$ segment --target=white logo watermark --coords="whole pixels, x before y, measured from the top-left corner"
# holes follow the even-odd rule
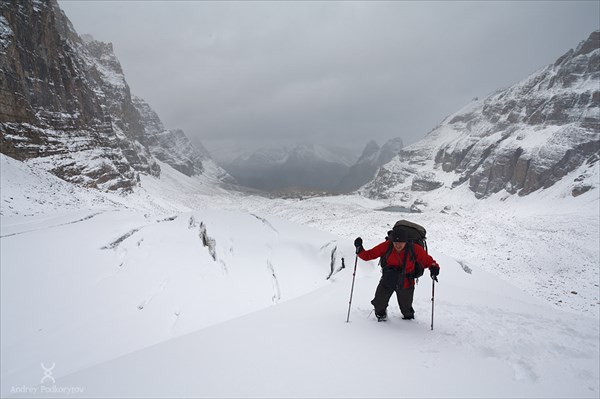
[[[54,362],[50,368],[46,368],[43,363],[40,363],[42,368],[44,372],[44,376],[42,378],[40,383],[43,384],[45,383],[46,379],[50,379],[53,384],[55,383],[55,380],[53,376],[52,375],[52,370],[54,369],[55,365],[55,363]]]
[[[10,392],[12,394],[22,394],[37,395],[38,393],[43,394],[60,394],[64,396],[83,394],[85,388],[78,386],[64,386],[56,385],[56,381],[52,374],[56,365],[54,362],[51,367],[47,367],[42,363],[40,363],[43,373],[40,383],[43,384],[38,387],[28,386],[24,385],[16,387],[12,385]],[[47,382],[51,382],[52,385],[43,385]]]

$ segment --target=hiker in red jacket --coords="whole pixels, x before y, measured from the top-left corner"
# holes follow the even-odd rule
[[[362,245],[362,238],[357,237],[354,243],[359,258],[366,261],[382,257],[382,276],[377,287],[374,299],[370,302],[374,307],[376,317],[379,322],[387,319],[387,308],[390,297],[395,290],[400,309],[404,320],[414,319],[414,310],[412,306],[415,281],[414,275],[415,261],[423,267],[429,269],[432,278],[436,278],[440,269],[436,261],[419,245],[415,243],[407,244],[407,232],[400,228],[395,228],[390,233],[385,241],[369,250],[365,250]],[[389,253],[386,260],[385,254]],[[409,250],[412,245],[413,251]]]

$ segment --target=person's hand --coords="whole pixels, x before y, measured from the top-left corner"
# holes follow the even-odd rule
[[[357,237],[354,242],[354,244],[356,248],[356,254],[360,253],[364,249],[362,245],[363,245],[363,242],[361,237]]]
[[[431,265],[429,268],[431,277],[433,278],[439,275],[440,270],[439,266],[435,265]]]

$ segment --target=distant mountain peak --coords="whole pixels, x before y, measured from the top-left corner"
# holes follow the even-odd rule
[[[358,163],[362,163],[367,162],[376,154],[377,154],[380,149],[380,147],[374,140],[370,140],[365,147],[360,157],[357,162]]]
[[[574,56],[576,57],[579,55],[586,55],[595,51],[599,48],[600,44],[600,30],[595,30],[597,31],[592,32],[588,38],[580,43],[577,47],[574,52]]]
[[[338,184],[336,189],[341,192],[349,192],[359,188],[373,179],[379,167],[388,162],[396,156],[403,147],[403,142],[401,138],[394,138],[384,143],[381,147],[372,139],[366,145],[360,157],[355,164],[351,166],[347,174]]]

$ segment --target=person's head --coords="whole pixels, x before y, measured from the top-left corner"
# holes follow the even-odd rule
[[[392,240],[394,248],[399,251],[403,249],[405,247],[408,237],[406,231],[402,229],[394,229],[392,232]]]

